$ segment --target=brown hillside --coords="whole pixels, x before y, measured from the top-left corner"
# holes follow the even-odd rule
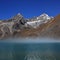
[[[60,15],[56,16],[53,21],[52,19],[48,24],[47,22],[47,26],[44,28],[42,29],[44,29],[41,33],[42,36],[52,37],[57,38],[55,37],[60,37]]]

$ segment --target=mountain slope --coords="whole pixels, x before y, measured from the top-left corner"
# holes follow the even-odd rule
[[[24,18],[19,14],[13,17],[12,19],[10,19],[10,21],[8,20],[9,23],[10,21],[16,22],[17,21],[19,25],[18,29],[17,29],[17,25],[16,24],[14,26],[17,31],[14,31],[12,37],[19,37],[20,38],[20,37],[43,37],[44,38],[44,37],[50,37],[50,38],[60,38],[60,15],[57,16],[53,18],[52,17],[50,17],[48,15],[45,14],[43,14],[35,18],[33,18],[30,21],[25,22]],[[35,24],[35,22],[37,21],[36,28],[32,28],[35,27],[32,25]],[[43,21],[43,23],[40,22],[39,20],[42,20]],[[30,22],[33,23],[33,24],[30,24]],[[48,21],[45,23],[45,21]],[[26,23],[29,22],[29,24]],[[24,25],[27,24],[27,26]],[[20,30],[19,32],[18,30]],[[35,21],[35,22],[32,21]],[[38,26],[37,25],[38,24]],[[2,24],[2,23],[1,23]],[[40,23],[41,23],[41,24]],[[32,26],[32,27],[31,26]],[[4,27],[5,28],[5,27]],[[18,31],[18,32],[17,31]]]
[[[41,33],[42,36],[52,37],[56,37],[54,38],[59,37],[60,37],[60,15],[57,16],[53,19],[55,20],[53,20],[48,23],[47,24],[47,25]]]
[[[26,37],[47,37],[56,38],[60,38],[60,15],[56,16],[55,18],[44,24],[42,24],[38,27],[35,29],[26,29],[20,32],[17,36],[19,36],[23,37],[21,36]]]

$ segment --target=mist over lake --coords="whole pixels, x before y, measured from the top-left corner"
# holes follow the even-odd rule
[[[0,60],[60,60],[60,41],[58,40],[59,41],[52,39],[47,39],[49,38],[45,39],[33,39],[29,38],[31,39],[25,38],[27,39],[8,39],[4,41],[5,40],[1,41],[0,42]]]
[[[60,39],[47,38],[32,38],[26,37],[28,38],[15,38],[3,39],[0,41],[1,42],[14,43],[56,43],[54,42],[59,43],[60,43]]]

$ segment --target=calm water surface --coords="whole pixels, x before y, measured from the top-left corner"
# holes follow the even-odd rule
[[[54,43],[50,43],[52,42],[49,43],[45,43],[47,42],[43,43],[18,43],[14,42],[14,43],[9,42],[11,43],[7,42],[0,42],[0,60],[60,60],[60,43],[55,43],[57,42]]]

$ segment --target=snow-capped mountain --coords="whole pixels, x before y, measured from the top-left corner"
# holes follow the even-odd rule
[[[58,32],[60,31],[58,28],[60,28],[60,26],[59,25],[60,25],[59,20],[60,19],[60,15],[59,15],[59,18],[58,17],[56,18],[50,17],[50,16],[44,13],[39,16],[36,17],[33,17],[34,18],[28,19],[27,18],[26,19],[19,13],[17,15],[14,16],[11,19],[8,19],[8,20],[3,20],[3,21],[0,21],[0,38],[10,37],[10,36],[16,36],[17,38],[19,36],[21,37],[21,36],[23,37],[23,36],[42,36],[45,35],[46,32],[48,34],[48,32],[49,32],[50,35],[50,30],[52,33],[54,32],[54,34],[53,35],[55,35],[55,32],[57,33]],[[56,27],[58,25],[58,27]],[[51,29],[53,30],[51,31]],[[55,31],[53,31],[54,29]],[[59,25],[58,24],[59,23]],[[55,29],[55,28],[57,28]],[[47,32],[47,31],[49,31]],[[56,31],[58,31],[56,32]],[[56,22],[55,22],[56,21]],[[58,23],[57,23],[58,22]],[[56,25],[57,24],[57,25]]]
[[[37,38],[35,37],[39,38],[37,37],[42,38],[40,37],[45,38],[45,37],[48,38],[54,38],[55,40],[55,38],[60,40],[60,14],[55,17],[53,18],[55,19],[52,19],[48,22],[44,24],[42,24],[38,27],[35,29],[31,29],[25,30],[21,32],[20,31],[20,35],[24,36],[25,37],[32,37]]]
[[[39,20],[41,19],[44,20],[46,19],[49,20],[52,18],[49,16],[45,13],[42,14],[36,18]]]
[[[35,18],[29,19],[31,20],[27,22],[26,25],[26,26],[30,25],[31,27],[36,28],[40,25],[44,23],[46,23],[50,20],[54,18],[49,16],[48,15],[44,13],[39,16]]]

